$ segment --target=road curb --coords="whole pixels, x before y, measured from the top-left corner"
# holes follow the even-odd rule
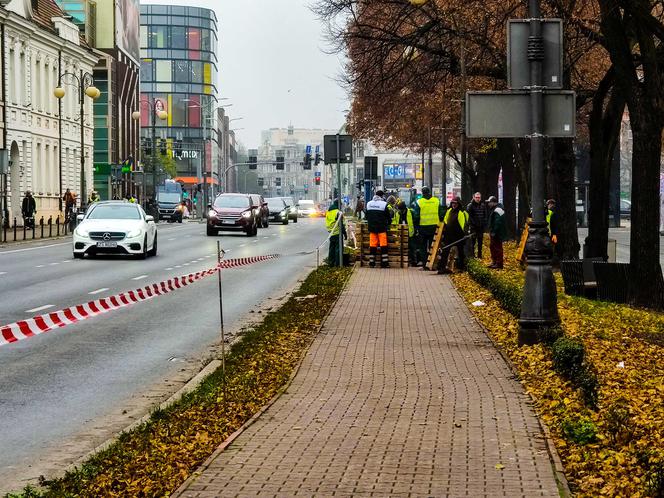
[[[353,266],[353,271],[346,280],[336,299],[314,334],[313,333],[297,364],[286,382],[267,403],[238,429],[234,432],[200,465],[196,469],[170,496],[173,498],[184,497],[186,490],[211,464],[225,449],[229,446],[247,429],[252,425],[288,390],[300,369],[303,362],[309,352],[311,346],[328,320],[338,301],[347,287],[349,282],[352,277],[357,266],[357,264]]]
[[[547,425],[546,425],[535,412],[535,417],[542,433],[554,474],[558,488],[561,497],[566,498],[573,497],[564,471],[564,466],[555,446],[551,433]],[[450,279],[455,290],[464,304],[469,310],[473,320],[481,329],[505,362],[516,379],[521,383],[521,378],[517,369],[511,360],[502,349],[498,343],[494,340],[488,330],[477,317],[469,305],[454,284]],[[524,392],[535,406],[538,400],[529,392],[521,384]]]

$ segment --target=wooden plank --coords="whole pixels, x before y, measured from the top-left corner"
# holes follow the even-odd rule
[[[425,266],[428,270],[432,270],[436,268],[439,255],[439,250],[442,245],[442,238],[444,230],[444,225],[440,222],[435,234],[433,243],[430,249],[428,257],[427,262]]]
[[[525,249],[529,232],[529,224],[532,218],[527,218],[521,237],[521,239],[517,250],[516,257],[517,261],[524,263],[525,261]]]

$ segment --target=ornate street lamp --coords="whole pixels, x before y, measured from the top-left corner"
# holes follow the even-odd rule
[[[59,168],[59,203],[60,211],[62,211],[62,132],[62,120],[61,99],[65,97],[66,91],[63,85],[63,78],[69,77],[76,81],[79,91],[80,121],[80,138],[81,142],[80,161],[80,184],[81,208],[85,208],[87,201],[87,193],[85,169],[84,118],[84,94],[95,101],[101,94],[100,90],[94,86],[94,79],[91,73],[81,71],[79,76],[70,72],[66,72],[59,75],[59,80],[58,85],[53,92],[54,96],[60,101],[59,106],[59,151],[60,155]]]

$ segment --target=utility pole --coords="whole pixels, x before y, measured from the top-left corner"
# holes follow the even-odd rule
[[[432,153],[431,124],[428,127],[428,161],[427,176],[427,180],[429,187],[433,190],[433,162]]]
[[[338,132],[336,135],[336,154],[337,174],[338,196],[337,203],[338,201],[338,207],[341,215],[343,218],[343,210],[341,188],[342,187],[341,182],[340,142],[340,136]],[[339,236],[339,266],[343,266],[343,230],[340,225]]]
[[[539,0],[529,0],[530,35],[528,41],[528,57],[530,69],[530,98],[532,134],[530,138],[531,144],[532,209],[533,215],[526,247],[527,263],[520,321],[519,344],[533,344],[541,340],[539,330],[549,327],[559,322],[557,306],[557,292],[552,270],[553,245],[548,233],[544,202],[545,192],[545,181],[543,156],[544,140],[543,72],[544,50],[544,40],[542,36],[542,21]]]

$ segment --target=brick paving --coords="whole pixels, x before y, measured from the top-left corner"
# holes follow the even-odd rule
[[[356,271],[285,394],[180,490],[180,497],[281,496],[312,496],[559,497],[554,473],[540,429],[527,396],[487,337],[474,321],[448,278],[414,270],[361,268]]]

